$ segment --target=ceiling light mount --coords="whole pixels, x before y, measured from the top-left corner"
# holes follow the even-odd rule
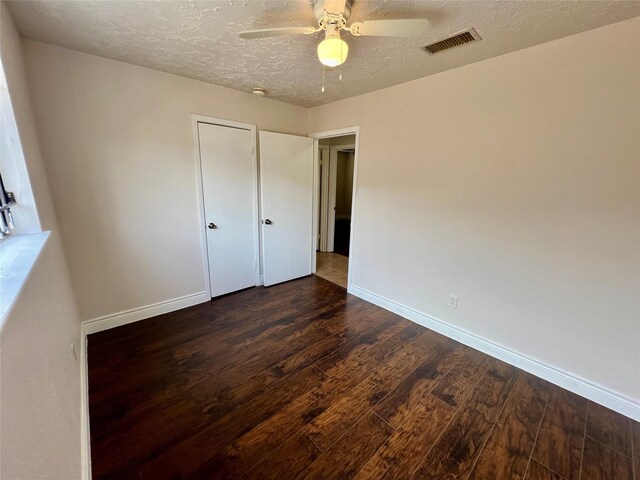
[[[337,30],[346,29],[346,19],[342,13],[336,14],[330,13],[325,10],[324,14],[318,23],[320,29],[328,31],[330,30]]]
[[[263,97],[266,96],[267,92],[264,88],[259,87],[255,87],[252,89],[252,93],[255,95]]]
[[[314,15],[319,22],[328,12],[332,12],[336,14],[341,13],[345,20],[350,18],[353,0],[314,0],[313,5]]]

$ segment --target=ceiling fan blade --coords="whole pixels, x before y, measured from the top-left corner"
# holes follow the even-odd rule
[[[376,36],[399,37],[421,36],[427,32],[430,22],[426,19],[391,19],[389,20],[377,20],[362,22],[355,22],[349,27],[349,31],[355,36]]]
[[[244,39],[253,39],[287,35],[308,34],[314,33],[319,30],[313,27],[283,27],[281,28],[276,28],[257,30],[246,31],[240,32],[239,36]]]

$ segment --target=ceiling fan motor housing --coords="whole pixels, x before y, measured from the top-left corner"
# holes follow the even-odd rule
[[[350,17],[352,4],[352,0],[314,0],[314,14],[319,23],[325,16],[325,12],[336,15],[342,15],[345,21]]]
[[[338,37],[340,37],[340,32],[341,28],[343,28],[341,24],[339,23],[333,23],[333,22],[326,25],[325,38]]]

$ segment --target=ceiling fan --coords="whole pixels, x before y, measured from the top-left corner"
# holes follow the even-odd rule
[[[240,32],[240,37],[244,39],[254,39],[277,36],[302,34],[311,35],[325,30],[325,39],[318,44],[317,51],[320,62],[329,67],[337,67],[346,61],[348,53],[348,44],[340,36],[341,29],[355,36],[372,36],[405,37],[422,35],[429,26],[428,19],[397,19],[356,22],[347,25],[347,21],[351,14],[352,0],[314,0],[313,6],[315,16],[318,21],[318,27],[285,27],[246,31]]]

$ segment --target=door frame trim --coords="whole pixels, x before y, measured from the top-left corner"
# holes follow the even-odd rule
[[[258,184],[257,143],[257,125],[197,114],[191,114],[194,149],[194,163],[196,174],[196,188],[201,248],[201,256],[204,278],[204,288],[211,299],[211,292],[209,260],[207,248],[207,238],[204,202],[204,190],[202,176],[202,170],[198,124],[203,123],[220,126],[241,129],[250,131],[252,151],[252,168],[254,235],[254,251],[255,279],[256,285],[262,284],[262,280],[260,268],[260,248]]]
[[[330,149],[328,145],[319,145],[318,150],[319,150],[318,169],[319,193],[319,246],[318,250],[325,253],[327,249],[327,221],[329,173],[330,165]],[[325,152],[325,163],[321,169],[320,161],[321,163],[320,152]]]
[[[354,247],[355,243],[354,238],[356,234],[357,194],[358,185],[357,181],[360,147],[360,126],[353,126],[333,130],[310,133],[308,136],[314,139],[314,182],[313,191],[313,239],[317,238],[318,233],[319,199],[320,194],[319,187],[319,140],[327,138],[349,135],[355,135],[355,146],[352,199],[351,228],[349,246],[347,290],[350,291],[352,283],[354,257],[356,254]],[[312,272],[315,273],[317,267],[316,262],[315,241],[312,253]]]

